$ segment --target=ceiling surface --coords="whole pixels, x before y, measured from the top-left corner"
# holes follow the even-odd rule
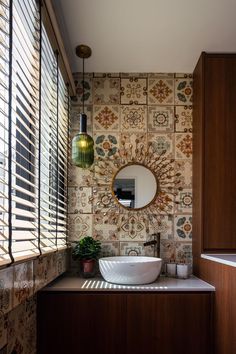
[[[75,56],[75,47],[79,44],[88,44],[92,50],[92,55],[85,63],[85,71],[90,72],[192,72],[202,51],[215,52],[236,52],[236,0],[113,0],[52,0],[57,15],[60,28],[73,72],[81,71],[82,65],[82,60]]]

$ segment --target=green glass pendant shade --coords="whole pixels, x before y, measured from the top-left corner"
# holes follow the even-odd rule
[[[84,168],[88,168],[93,164],[94,160],[94,150],[93,145],[94,147],[94,142],[91,136],[86,133],[83,133],[83,132],[78,134],[73,138],[72,143],[72,163],[78,167]]]
[[[87,116],[83,113],[81,114],[80,115],[80,132],[73,138],[72,143],[72,163],[78,167],[84,168],[88,168],[93,164],[94,160],[94,142],[91,136],[87,134]]]

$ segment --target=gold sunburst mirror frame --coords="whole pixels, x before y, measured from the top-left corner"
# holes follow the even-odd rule
[[[119,212],[119,208],[122,208],[120,215],[122,222],[132,216],[143,221],[146,226],[146,232],[149,232],[150,225],[152,225],[152,230],[156,232],[161,230],[161,221],[164,215],[173,214],[174,204],[180,203],[174,199],[183,188],[179,186],[181,182],[180,180],[181,172],[175,172],[174,164],[175,160],[166,158],[166,151],[162,151],[159,155],[150,141],[146,146],[137,138],[133,144],[128,144],[124,141],[121,141],[121,147],[114,155],[105,158],[97,157],[94,165],[90,170],[93,175],[93,181],[87,184],[96,186],[93,189],[93,195],[90,199],[90,202],[94,201],[94,213],[103,213],[104,216],[109,215],[109,218],[117,220]],[[115,177],[119,171],[130,164],[136,164],[144,166],[152,172],[156,179],[157,183],[157,190],[152,201],[142,208],[134,209],[123,207],[118,201],[113,192],[113,182]],[[99,192],[99,187],[104,187],[104,193]]]

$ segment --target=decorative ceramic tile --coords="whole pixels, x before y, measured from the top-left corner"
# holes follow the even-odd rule
[[[147,134],[145,133],[122,133],[120,136],[120,148],[124,148],[127,154],[128,153],[130,156],[130,161],[132,157],[132,156],[136,156],[135,150],[137,149],[135,148],[140,148],[143,146],[144,150],[146,148],[147,142]]]
[[[118,226],[119,218],[118,214],[112,215],[108,214],[104,216],[103,214],[96,214],[94,215],[93,216],[93,236],[94,238],[102,241],[105,240],[114,241],[118,240]]]
[[[92,78],[85,75],[84,84],[83,86],[83,82],[81,74],[77,74],[79,75],[74,75],[74,80],[76,91],[76,96],[72,98],[72,104],[75,103],[81,105],[82,105],[84,99],[84,104],[87,105],[91,105],[92,103]],[[84,91],[84,95],[83,93]]]
[[[130,241],[135,239],[135,241],[145,241],[146,239],[146,228],[149,227],[145,224],[144,220],[135,214],[131,216],[125,215],[121,217],[119,227],[119,237],[120,241]]]
[[[180,79],[175,79],[175,104],[178,105],[191,105],[193,101],[193,90],[192,88],[193,84],[193,80],[188,78],[182,78],[184,79],[178,78]]]
[[[152,104],[159,105],[173,105],[174,103],[174,80],[172,79],[160,78],[161,79],[153,78],[149,78],[148,83],[148,103],[152,105]]]
[[[105,241],[107,242],[102,242],[101,257],[103,257],[116,256],[120,254],[120,243],[116,241],[110,242],[109,242]]]
[[[71,164],[69,168],[69,179],[68,183],[70,187],[85,186],[90,186],[94,184],[93,179],[94,175],[93,173],[93,169],[83,169],[78,167]]]
[[[4,352],[2,350],[7,344],[7,331],[8,323],[8,319],[7,315],[4,315],[0,314],[0,351]]]
[[[177,201],[176,208],[176,212],[183,213],[192,213],[192,190],[190,189],[184,189],[181,191],[179,191],[177,196],[176,197],[176,203]]]
[[[187,188],[192,188],[192,161],[190,160],[175,160],[175,172],[177,173],[181,173],[181,176],[177,177],[177,180],[180,182],[176,184],[178,187]]]
[[[192,132],[192,106],[176,106],[175,109],[175,131],[178,132]]]
[[[47,256],[43,256],[38,258],[33,261],[34,275],[34,293],[36,293],[36,292],[47,284],[47,275],[48,271]]]
[[[93,189],[93,193],[94,199],[93,204],[94,202],[94,213],[109,213],[109,211],[118,212],[118,206],[112,194],[110,186],[104,186],[100,187],[97,187]]]
[[[180,262],[191,263],[192,261],[192,242],[179,242],[178,246],[176,250],[176,260]]]
[[[161,190],[158,195],[153,206],[153,209],[158,209],[159,214],[163,215],[164,214],[173,214],[174,212],[174,206],[173,195],[171,195],[168,191],[162,190]]]
[[[108,130],[111,131],[118,131],[119,129],[120,117],[120,106],[116,105],[117,106],[112,106],[102,105],[104,106],[98,105],[100,106],[94,106],[93,119],[93,127],[94,131],[103,131],[103,132]]]
[[[36,354],[36,298],[32,297],[23,303],[14,310],[10,312],[8,322],[8,353],[27,354]]]
[[[79,214],[74,215],[70,214],[72,215],[69,215],[69,225],[70,241],[77,241],[82,238],[86,236],[91,236],[92,234],[92,215],[88,214],[83,214],[77,215]]]
[[[149,73],[148,76],[150,78],[163,78],[165,79],[170,78],[174,78],[174,73]]]
[[[86,114],[87,118],[87,130],[88,134],[92,135],[92,106],[85,106],[84,108],[84,112],[82,106],[75,106],[71,105],[71,130],[74,137],[76,131],[78,133],[80,130],[80,113],[82,113],[82,112]]]
[[[121,81],[121,104],[131,104],[142,105],[147,103],[147,80],[144,78],[129,77],[131,78],[122,78]]]
[[[180,242],[175,240],[162,240],[161,238],[160,247],[160,253],[161,257],[163,260],[163,262],[167,262],[167,261],[171,260],[175,261],[177,258],[177,250],[179,246],[180,248]]]
[[[174,130],[174,107],[170,106],[148,106],[148,131],[151,132],[173,132]]]
[[[120,255],[125,256],[144,256],[145,254],[145,248],[143,244],[143,242],[120,242]]]
[[[24,333],[26,325],[25,316],[25,302],[24,302],[9,313],[8,320],[8,353],[24,353],[24,337],[25,333]]]
[[[58,276],[64,273],[67,269],[67,255],[66,251],[62,251],[64,252],[58,252],[56,253],[57,257],[57,274]]]
[[[192,216],[188,215],[176,215],[175,218],[175,238],[177,238],[179,240],[185,240],[190,241],[192,238]]]
[[[132,105],[130,106],[121,106],[121,131],[126,131],[133,132],[131,131],[142,132],[146,132],[147,130],[147,106],[138,106]]]
[[[147,78],[148,74],[146,73],[120,73],[120,77],[123,78]]]
[[[193,75],[190,73],[175,73],[175,78],[187,78],[192,79]]]
[[[0,271],[0,314],[9,312],[12,308],[13,294],[13,267],[9,267],[11,268],[7,268]]]
[[[24,354],[36,354],[36,330],[37,332],[36,323],[36,296],[32,296],[32,297],[26,300],[25,307],[25,318],[26,324],[24,330],[25,335],[24,338]]]
[[[120,74],[118,73],[94,73],[94,78],[119,78],[120,76]]]
[[[13,302],[13,307],[15,307],[33,294],[33,261],[29,261],[29,262],[22,263],[14,266],[14,283]]]
[[[50,282],[56,278],[58,274],[57,269],[57,252],[54,252],[54,253],[47,255],[47,283]]]
[[[192,134],[190,133],[176,133],[175,136],[175,158],[178,159],[191,159],[192,157]]]
[[[174,156],[173,143],[173,139],[174,135],[170,133],[169,134],[165,134],[149,133],[148,136],[148,141],[151,142],[155,153],[156,153],[159,155],[164,154],[165,157],[169,159],[172,159]],[[165,154],[164,152],[165,150]]]
[[[173,216],[171,215],[149,215],[149,235],[160,233],[161,235],[161,239],[172,239],[173,237]]]
[[[90,187],[69,187],[69,212],[70,214],[87,213],[92,213],[92,188]]]
[[[95,151],[95,155],[103,157],[108,157],[112,156],[117,153],[117,151],[119,147],[119,139],[118,134],[110,133],[100,134],[102,133],[94,133]]]
[[[97,105],[106,104],[115,105],[120,103],[120,79],[118,78],[94,78],[93,85],[94,83],[94,104]]]

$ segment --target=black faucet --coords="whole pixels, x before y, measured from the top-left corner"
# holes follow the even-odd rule
[[[160,258],[160,233],[153,233],[155,234],[150,235],[154,238],[149,241],[147,241],[142,245],[147,246],[153,245],[154,247],[154,258],[155,256],[159,258]]]

